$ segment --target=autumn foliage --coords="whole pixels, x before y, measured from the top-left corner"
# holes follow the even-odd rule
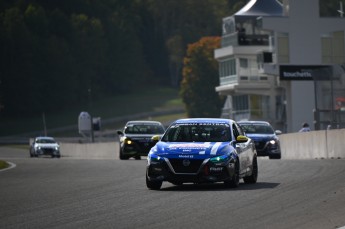
[[[219,86],[218,63],[214,58],[214,50],[220,47],[220,37],[203,37],[198,42],[188,45],[186,56],[184,59],[183,78],[181,82],[181,88],[180,93],[185,104],[188,117],[219,117],[221,113],[221,109],[225,99],[217,94],[214,87]]]

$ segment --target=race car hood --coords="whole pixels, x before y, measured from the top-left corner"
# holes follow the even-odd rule
[[[127,138],[133,140],[131,141],[142,142],[153,142],[152,138],[153,134],[139,134],[141,135],[133,134],[128,134],[124,136],[123,135],[120,139],[120,142],[125,141],[123,140]]]
[[[246,134],[248,137],[255,141],[268,141],[273,139],[276,140],[277,138],[275,134]]]
[[[136,139],[141,139],[152,138],[150,137],[154,136],[158,134],[139,134],[141,135],[135,134],[127,134],[125,135],[127,138]]]
[[[171,158],[184,158],[203,159],[221,155],[232,152],[231,151],[229,142],[176,142],[172,143],[162,142],[158,142],[155,147],[154,153],[162,157]]]

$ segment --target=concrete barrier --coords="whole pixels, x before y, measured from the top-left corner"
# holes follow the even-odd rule
[[[66,143],[60,142],[60,148],[61,156],[63,157],[67,157],[83,159],[118,159],[119,143],[120,142],[113,141],[115,142],[95,143]]]
[[[284,134],[279,136],[281,143],[282,159],[302,159],[325,158],[345,158],[345,129],[340,129],[338,130],[327,130],[298,133]]]
[[[329,130],[315,131],[300,133],[283,134],[279,136],[281,143],[282,159],[313,159],[317,158],[319,159],[323,158],[328,159],[337,158],[341,158],[345,159],[345,129],[340,129],[338,130]],[[74,143],[60,142],[61,150],[61,155],[64,157],[87,159],[118,159],[119,143],[117,140],[112,142],[94,143]]]
[[[345,158],[345,129],[341,129],[339,130],[335,130],[327,131],[327,146],[328,158]]]

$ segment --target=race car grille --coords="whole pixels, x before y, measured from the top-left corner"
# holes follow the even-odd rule
[[[256,141],[255,144],[257,150],[261,150],[265,148],[266,142],[264,141]]]
[[[204,160],[199,160],[181,159],[169,159],[169,161],[175,173],[189,173],[193,174],[197,173]]]
[[[150,141],[144,139],[142,140],[138,140],[134,141],[134,142],[136,146],[138,151],[144,153],[148,153],[150,150],[154,145],[155,144]]]
[[[54,151],[54,149],[50,148],[43,148],[40,150],[42,150],[44,154],[52,154]]]

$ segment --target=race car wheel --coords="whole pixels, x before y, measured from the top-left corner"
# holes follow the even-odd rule
[[[120,147],[119,155],[119,159],[122,160],[126,160],[129,158],[127,156],[123,155],[123,153]]]
[[[254,157],[253,159],[252,170],[252,174],[249,176],[243,178],[244,182],[245,183],[249,183],[253,184],[257,182],[258,172],[258,168],[257,157]]]
[[[271,155],[270,154],[269,159],[281,159],[281,154],[277,154],[279,155]]]
[[[162,185],[162,181],[159,181],[149,180],[147,173],[146,175],[146,182],[147,188],[151,189],[152,190],[158,190],[160,189]]]
[[[232,176],[231,179],[227,180],[224,181],[225,188],[226,187],[233,188],[237,188],[239,185],[239,167],[238,162],[236,162],[235,169],[235,171]]]

